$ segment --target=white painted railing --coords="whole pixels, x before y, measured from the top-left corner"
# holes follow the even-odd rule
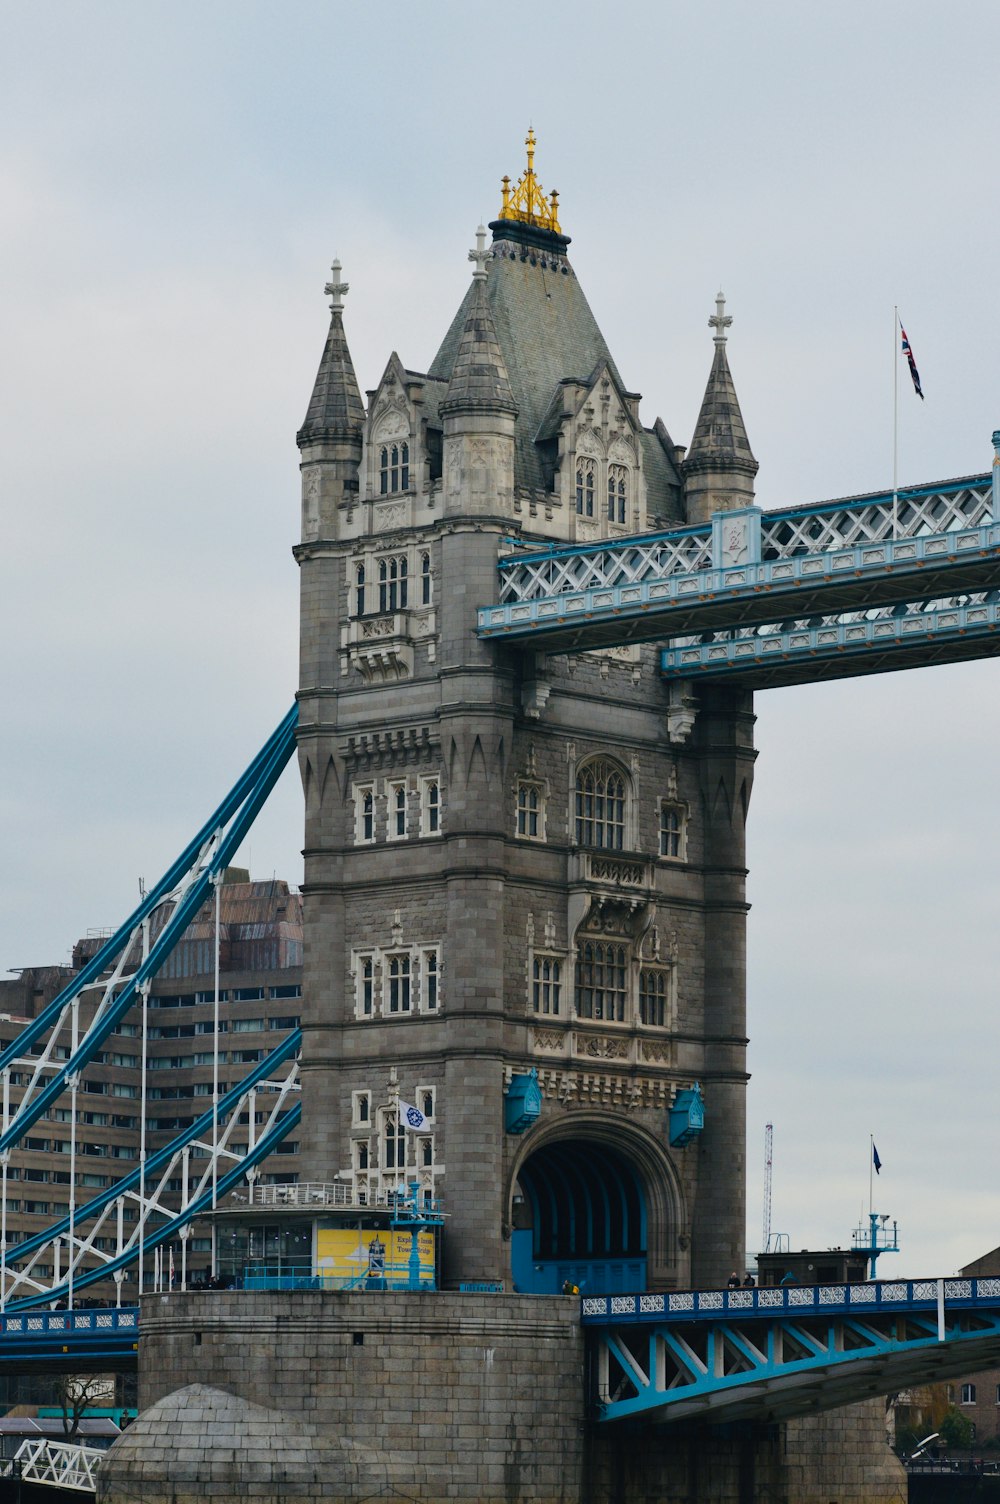
[[[96,1493],[96,1470],[106,1452],[75,1442],[59,1442],[42,1438],[25,1440],[19,1448],[13,1460],[20,1464],[22,1481],[59,1488],[76,1490],[85,1493]]]

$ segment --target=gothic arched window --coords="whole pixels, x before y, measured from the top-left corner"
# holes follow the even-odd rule
[[[576,473],[576,511],[578,515],[586,517],[594,517],[595,479],[595,461],[585,458],[578,461]]]
[[[421,605],[430,605],[432,597],[432,583],[430,554],[424,551],[420,556]]]
[[[381,496],[409,489],[409,447],[407,442],[395,442],[390,445],[382,445],[379,454],[379,487]]]
[[[359,563],[356,567],[355,574],[356,604],[356,614],[361,617],[365,612],[365,567],[363,563]]]
[[[625,844],[626,807],[627,789],[625,776],[616,765],[605,760],[598,759],[585,764],[577,773],[575,799],[575,824],[577,845],[602,849],[621,850]]]
[[[407,580],[408,568],[406,556],[400,555],[380,559],[378,567],[379,585],[379,612],[384,613],[407,609]]]
[[[623,944],[586,939],[582,942],[577,950],[575,997],[576,1012],[579,1017],[605,1021],[624,1022],[626,1015],[628,984],[627,949]]]
[[[608,469],[607,510],[608,520],[613,523],[624,524],[626,520],[627,502],[627,472],[625,466],[612,464]]]

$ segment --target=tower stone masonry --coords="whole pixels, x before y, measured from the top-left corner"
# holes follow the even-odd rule
[[[693,443],[684,459],[661,421],[644,426],[639,396],[626,387],[572,268],[554,199],[541,193],[529,134],[528,168],[472,251],[473,279],[427,372],[409,370],[393,352],[378,387],[362,401],[345,334],[340,264],[334,264],[330,329],[299,444],[302,458],[300,761],[306,804],[302,1180],[348,1182],[362,1202],[415,1179],[445,1205],[443,1283],[496,1282],[524,1291],[555,1292],[566,1279],[595,1288],[661,1288],[721,1282],[744,1260],[745,824],[753,761],[751,696],[723,689],[667,690],[652,645],[545,657],[477,640],[475,608],[497,598],[497,560],[515,547],[608,540],[706,519],[710,512],[752,504],[755,469],[728,364],[722,299],[712,320],[716,351]],[[670,1105],[697,1082],[705,1100],[705,1130],[684,1147],[669,1144]],[[541,1114],[524,1132],[504,1127],[509,1084],[534,1070],[542,1092]],[[401,1127],[399,1102],[416,1104],[426,1120],[419,1134]]]
[[[386,1497],[485,1504],[729,1504],[766,1497],[798,1504],[886,1504],[900,1497],[901,1471],[885,1447],[882,1400],[782,1424],[657,1424],[635,1431],[591,1414],[579,1305],[557,1292],[720,1286],[743,1264],[745,1149],[745,825],[754,760],[750,695],[711,685],[667,690],[652,646],[544,656],[478,639],[475,609],[497,599],[497,562],[513,549],[594,543],[682,525],[752,504],[755,470],[727,360],[724,303],[717,299],[714,358],[693,441],[685,457],[660,420],[645,426],[574,275],[554,195],[537,183],[531,131],[526,170],[471,253],[472,281],[427,372],[410,370],[392,353],[378,387],[362,399],[345,335],[341,267],[333,263],[330,328],[299,442],[302,460],[300,763],[305,800],[303,1051],[298,1204],[385,1210],[408,1183],[445,1208],[441,1276],[445,1289],[265,1289],[165,1297],[143,1303],[139,1418],[101,1464],[99,1504],[271,1501],[337,1504]],[[671,1127],[671,1109],[702,1099],[705,1111]]]

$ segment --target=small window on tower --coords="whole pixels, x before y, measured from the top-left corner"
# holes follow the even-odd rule
[[[640,1022],[645,1025],[663,1028],[669,1024],[669,972],[659,968],[645,968],[639,972],[639,1006]]]
[[[425,552],[420,554],[421,600],[421,605],[430,605],[432,598],[432,583],[430,554]]]
[[[441,795],[439,782],[435,776],[421,779],[421,835],[426,836],[439,834],[441,817]]]
[[[608,520],[613,523],[624,524],[626,520],[627,504],[627,469],[621,465],[610,465],[608,471]]]
[[[578,463],[576,474],[576,511],[578,515],[589,518],[594,517],[595,477],[595,462],[591,459],[581,459]]]
[[[532,965],[532,1004],[534,1012],[540,1014],[559,1015],[561,1006],[561,962],[553,957],[535,955]]]
[[[390,956],[387,961],[387,977],[388,1011],[391,1014],[410,1013],[411,1009],[411,957],[407,954]]]
[[[438,953],[436,948],[428,948],[421,953],[421,1008],[426,1011],[436,1011],[438,1007],[439,969]]]
[[[389,807],[388,813],[389,829],[389,840],[401,840],[406,838],[408,833],[407,824],[407,789],[404,781],[390,783],[388,791]]]
[[[408,566],[406,557],[401,555],[380,559],[378,565],[379,593],[379,612],[383,614],[407,609],[407,584]]]
[[[363,563],[359,563],[355,570],[355,614],[361,616],[365,614],[365,567]]]
[[[516,835],[521,838],[533,840],[545,840],[544,817],[545,812],[543,788],[540,784],[521,779],[517,785]]]
[[[356,973],[357,983],[357,1006],[359,1015],[363,1018],[371,1018],[374,1013],[374,958],[371,954],[358,957]]]
[[[659,854],[661,858],[682,862],[686,857],[686,810],[684,806],[672,801],[662,801],[660,807]]]
[[[375,813],[375,784],[367,784],[355,786],[355,844],[373,844],[376,838]]]

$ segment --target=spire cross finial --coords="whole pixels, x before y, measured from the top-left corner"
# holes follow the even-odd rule
[[[343,297],[349,290],[349,284],[341,280],[342,263],[336,258],[331,265],[332,280],[325,285],[324,293],[331,297],[330,309],[335,312],[341,311],[343,307]]]
[[[725,331],[733,322],[732,316],[724,314],[725,298],[720,288],[716,301],[716,314],[711,316],[708,321],[710,327],[716,329],[715,343],[724,344],[727,338]]]
[[[485,249],[486,229],[481,223],[476,230],[476,249],[468,251],[468,259],[476,264],[476,269],[473,274],[473,280],[485,280],[487,275],[486,264],[492,254]]]
[[[527,148],[527,169],[529,174],[533,174],[533,160],[536,142],[535,134],[533,130],[533,126],[529,126],[529,132],[525,139],[525,144]]]

